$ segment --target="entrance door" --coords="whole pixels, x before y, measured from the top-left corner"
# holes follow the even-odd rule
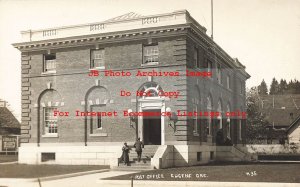
[[[145,145],[161,145],[161,116],[147,116],[143,117],[143,140]],[[146,110],[148,111],[155,112],[159,112],[162,110]]]

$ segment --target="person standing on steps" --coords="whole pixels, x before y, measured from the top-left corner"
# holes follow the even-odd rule
[[[122,154],[122,158],[124,162],[124,165],[128,165],[129,163],[129,147],[125,141],[123,148],[122,146],[122,149],[123,153]]]
[[[138,158],[138,162],[140,162],[142,153],[142,148],[144,148],[144,146],[142,142],[141,143],[140,138],[138,138],[134,145],[135,148],[137,153]]]

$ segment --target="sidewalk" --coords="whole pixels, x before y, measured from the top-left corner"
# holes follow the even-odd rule
[[[62,175],[47,177],[40,178],[40,182],[42,187],[58,187],[62,186],[67,187],[99,187],[100,183],[99,183],[101,178],[113,177],[116,176],[130,174],[134,173],[136,172],[116,171],[110,171],[106,170],[102,172],[100,170],[96,172],[98,173],[91,173],[91,171],[87,172],[79,172],[82,174],[77,173]],[[17,187],[38,187],[40,186],[37,178],[26,179],[6,178],[0,178],[0,186]],[[97,171],[92,171],[95,172]],[[72,175],[74,176],[69,176]]]
[[[78,175],[73,177],[65,176],[69,178],[55,178],[47,180],[43,180],[41,177],[41,187],[59,187],[61,186],[66,187],[97,187],[101,186],[108,187],[131,187],[131,180],[100,180],[104,178],[130,174],[134,173],[136,172],[120,171],[106,171],[106,172],[90,174],[86,175],[78,176]],[[221,182],[213,181],[215,182],[207,181],[159,181],[133,180],[133,187],[188,187],[194,187],[198,186],[205,187],[262,187],[268,186],[273,187],[298,187],[300,183],[275,183],[253,182]],[[0,186],[19,187],[39,187],[38,179],[9,179],[0,179]]]
[[[222,182],[200,181],[147,181],[139,180],[137,181],[133,181],[133,187],[161,187],[159,186],[166,187],[200,187],[198,186],[205,187],[269,187],[267,186],[274,187],[299,187],[299,183],[267,183],[259,182],[261,183],[255,182]],[[101,186],[110,187],[129,187],[131,186],[131,182],[130,180],[126,181],[122,180],[99,180],[101,181],[97,184],[101,184]]]

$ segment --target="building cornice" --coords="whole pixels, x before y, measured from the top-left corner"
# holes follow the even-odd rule
[[[22,38],[22,42],[27,42],[47,40],[62,38],[79,36],[82,35],[104,34],[108,33],[139,29],[144,29],[148,28],[168,26],[172,25],[185,24],[189,22],[193,22],[202,32],[206,32],[206,29],[198,23],[189,15],[188,11],[184,10],[176,11],[171,13],[146,16],[141,16],[129,18],[121,19],[112,19],[107,21],[85,24],[68,26],[60,27],[56,27],[39,30],[30,30],[21,32]]]
[[[88,35],[71,37],[46,40],[18,43],[11,44],[22,52],[41,51],[39,50],[56,49],[61,48],[76,47],[92,45],[104,43],[120,42],[125,41],[131,41],[135,40],[146,39],[150,37],[154,38],[157,37],[164,37],[177,36],[181,34],[185,34],[187,26],[185,23],[181,25],[167,26],[155,28],[139,29],[127,31],[117,32],[102,34]]]

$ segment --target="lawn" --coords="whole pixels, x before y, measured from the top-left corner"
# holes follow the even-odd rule
[[[65,174],[80,172],[95,170],[103,169],[107,169],[110,167],[108,166],[95,166],[69,165],[36,165],[16,164],[7,164],[3,165],[0,165],[0,178],[35,178],[51,176]]]
[[[260,163],[254,164],[218,163],[220,164],[215,164],[199,166],[187,167],[164,169],[148,171],[132,174],[115,177],[107,178],[105,179],[112,180],[130,180],[131,176],[136,180],[144,180],[177,181],[213,181],[236,182],[275,182],[296,183],[300,183],[300,164],[292,163],[285,163],[287,164],[277,163],[264,164]]]
[[[0,163],[7,162],[11,162],[19,160],[18,159],[18,155],[0,155]]]

